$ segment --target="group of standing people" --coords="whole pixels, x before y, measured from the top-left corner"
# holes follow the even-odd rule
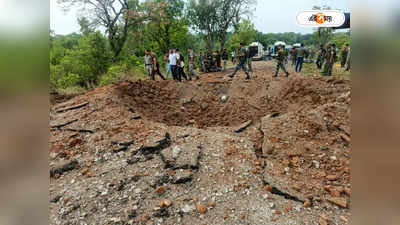
[[[207,72],[207,67],[215,67],[217,71],[225,71],[226,69],[228,58],[228,54],[226,49],[224,48],[221,53],[218,50],[214,51],[214,53],[210,50],[208,50],[206,54],[204,51],[200,51],[199,56],[200,73],[201,72]]]
[[[296,73],[297,72],[301,72],[303,67],[304,60],[308,55],[309,53],[306,48],[305,48],[303,43],[301,43],[299,48],[292,48],[291,51],[292,60],[292,64],[295,68]]]
[[[318,57],[316,62],[317,66],[318,69],[322,70],[320,74],[327,76],[331,76],[332,74],[334,64],[337,60],[337,53],[336,46],[333,42],[333,44],[328,44],[326,48],[325,49],[323,45],[320,45],[320,49],[318,53]],[[350,48],[349,44],[346,44],[346,45],[342,51],[341,56],[341,66],[342,68],[346,67],[345,71],[349,71],[350,69]]]
[[[181,52],[177,49],[170,49],[168,53],[165,54],[164,58],[167,62],[167,66],[166,77],[167,79],[170,72],[171,73],[174,81],[175,80],[181,82],[183,78],[186,80],[191,80],[194,78],[199,79],[198,75],[195,72],[195,64],[194,66],[195,60],[195,56],[193,50],[194,49],[188,48],[188,74],[186,74],[184,69],[185,67],[185,58]]]
[[[145,52],[145,68],[150,80],[155,80],[155,75],[157,75],[163,80],[168,79],[169,74],[172,74],[172,79],[180,82],[184,79],[187,80],[191,80],[194,78],[198,80],[199,78],[195,71],[196,67],[196,59],[200,68],[200,72],[208,72],[208,68],[211,66],[215,67],[217,71],[225,71],[227,67],[227,63],[229,59],[228,53],[225,47],[221,52],[208,50],[208,52],[200,51],[198,61],[192,48],[188,48],[187,65],[185,63],[185,58],[179,49],[170,49],[169,52],[164,55],[164,59],[167,63],[165,76],[162,75],[160,71],[160,65],[158,62],[156,54],[148,49]],[[240,43],[238,50],[232,57],[232,61],[237,63],[236,67],[231,77],[235,76],[238,70],[241,69],[246,73],[246,79],[250,79],[249,70],[251,71],[251,58],[249,61],[248,52],[244,47],[243,43]],[[185,72],[185,66],[187,66],[187,75]]]
[[[174,81],[182,81],[183,78],[187,80],[192,80],[193,77],[199,79],[198,75],[195,72],[195,56],[192,48],[188,48],[188,74],[186,74],[184,70],[185,66],[185,58],[181,52],[177,49],[170,49],[168,53],[163,57],[167,62],[167,67],[165,77],[160,73],[159,65],[156,54],[154,54],[151,50],[147,49],[145,53],[145,68],[148,75],[151,80],[155,80],[155,74],[159,75],[161,79],[166,80],[171,72]]]

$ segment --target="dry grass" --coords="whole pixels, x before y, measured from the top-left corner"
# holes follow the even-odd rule
[[[350,79],[350,76],[351,72],[347,71],[345,71],[345,68],[341,68],[340,63],[335,63],[333,70],[332,75],[337,77],[341,77],[348,80]],[[317,67],[315,63],[304,63],[302,73],[305,75],[320,75],[320,71],[321,72]]]

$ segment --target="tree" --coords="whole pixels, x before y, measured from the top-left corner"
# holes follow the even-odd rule
[[[100,32],[95,32],[82,37],[78,42],[79,44],[72,49],[68,50],[65,56],[60,60],[60,64],[63,68],[64,76],[61,81],[66,84],[72,84],[76,83],[82,86],[89,88],[95,87],[97,83],[99,76],[107,72],[108,67],[111,63],[111,53],[107,44],[107,41]],[[72,83],[71,79],[75,80]],[[69,86],[67,85],[61,85],[64,86]]]
[[[178,46],[176,41],[188,39],[189,31],[187,26],[188,22],[183,16],[183,11],[185,4],[183,0],[155,0],[155,2],[163,7],[164,16],[157,20],[154,20],[146,26],[145,33],[146,33],[146,37],[153,41],[157,44],[159,49],[161,53],[166,53],[170,48]],[[174,39],[172,39],[173,36],[178,36]]]
[[[234,49],[240,44],[238,43],[243,43],[244,45],[248,45],[254,41],[256,36],[257,32],[255,29],[253,24],[248,20],[243,20],[238,26],[238,28],[236,32],[229,38],[228,43],[230,49]]]
[[[63,5],[65,9],[67,9],[74,5],[79,4],[84,6],[83,8],[93,15],[94,18],[91,24],[97,24],[105,27],[111,49],[113,53],[113,61],[117,61],[120,54],[126,42],[129,29],[137,26],[145,22],[162,16],[160,5],[154,4],[154,2],[148,1],[142,3],[138,0],[58,0],[59,3]]]
[[[77,19],[78,21],[79,27],[80,25],[80,30],[81,34],[85,35],[89,35],[87,34],[94,32],[94,28],[93,30],[92,26],[89,21],[86,17],[81,17]]]
[[[221,50],[223,49],[227,38],[228,30],[237,26],[243,16],[247,15],[251,15],[251,6],[256,2],[253,0],[213,0],[215,1],[207,0],[189,0],[188,16],[193,28],[201,33],[207,44],[207,49],[213,49],[217,40],[220,44]]]

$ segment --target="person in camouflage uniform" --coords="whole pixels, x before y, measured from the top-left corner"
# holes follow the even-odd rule
[[[195,70],[195,56],[192,48],[188,48],[188,72],[189,80],[192,80],[193,77],[196,77],[197,80],[199,80],[199,76],[196,74],[194,70]]]
[[[220,71],[221,71],[221,55],[218,50],[215,51],[215,55],[217,70]]]
[[[325,61],[323,70],[321,74],[325,76],[331,76],[332,74],[333,66],[335,61],[336,55],[336,51],[335,47],[337,47],[333,44],[329,44],[326,51],[325,57]]]
[[[243,45],[243,43],[240,43],[237,54],[235,55],[236,57],[239,61],[234,70],[233,74],[229,75],[230,78],[233,78],[239,69],[241,69],[245,72],[246,76],[245,80],[246,79],[250,79],[250,77],[246,67],[247,57],[247,52]]]
[[[145,63],[146,69],[150,79],[153,80],[155,80],[155,76],[156,74],[159,75],[162,80],[166,80],[164,76],[160,73],[159,66],[159,65],[156,54],[151,51],[152,50],[147,49],[145,53]]]
[[[222,53],[223,67],[222,71],[225,71],[226,69],[228,57],[227,49],[225,48],[224,48]]]
[[[323,65],[326,52],[326,49],[324,48],[322,44],[320,45],[320,49],[318,53],[318,57],[316,62],[317,66],[318,69],[322,69],[322,65]]]
[[[346,65],[346,70],[344,71],[350,71],[351,59],[351,51],[349,47],[348,52],[348,53]]]
[[[285,66],[285,62],[287,58],[287,54],[282,45],[279,45],[277,46],[278,50],[276,61],[277,60],[276,70],[274,76],[275,77],[277,77],[280,68],[285,72],[286,76],[289,76],[289,74],[286,69]]]
[[[349,44],[346,44],[346,45],[342,51],[341,54],[341,67],[344,68],[346,64],[349,50]]]
[[[250,57],[250,49],[247,49],[247,56],[246,54],[247,60],[248,70],[249,72],[253,72],[252,67],[252,57]]]
[[[205,72],[204,57],[205,59],[204,52],[202,51],[200,51],[198,60],[198,64],[200,68],[200,72]]]

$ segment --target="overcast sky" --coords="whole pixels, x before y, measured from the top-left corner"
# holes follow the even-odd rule
[[[321,6],[326,5],[330,6],[334,9],[339,9],[348,13],[350,9],[350,0],[258,0],[257,2],[256,11],[251,19],[255,25],[256,29],[264,33],[294,32],[299,33],[312,33],[314,29],[310,28],[299,27],[296,23],[296,15],[298,11],[312,9],[313,6],[317,5]],[[80,31],[77,22],[78,9],[73,9],[66,13],[61,9],[56,0],[50,0],[50,28],[55,31],[56,34],[67,34]]]

